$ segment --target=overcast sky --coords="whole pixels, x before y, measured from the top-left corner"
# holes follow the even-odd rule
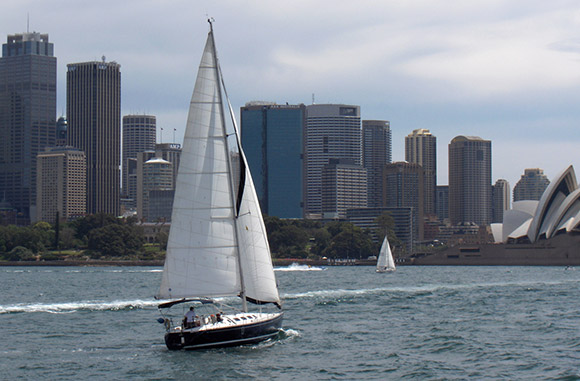
[[[428,128],[438,139],[438,184],[447,184],[448,143],[457,135],[475,135],[492,141],[493,164],[492,181],[502,178],[509,180],[512,189],[526,168],[543,168],[549,179],[572,163],[580,172],[580,51],[580,3],[576,0],[468,0],[425,1],[417,0],[378,1],[300,0],[287,1],[153,0],[94,1],[76,0],[3,0],[0,15],[0,29],[3,44],[8,34],[26,32],[29,14],[29,30],[49,34],[58,61],[58,115],[66,113],[66,64],[105,59],[122,65],[122,114],[145,113],[157,116],[158,130],[164,127],[163,142],[173,141],[173,129],[177,129],[175,141],[181,142],[195,77],[208,29],[206,15],[213,17],[216,42],[227,87],[234,110],[253,100],[311,104],[314,93],[315,103],[340,103],[361,105],[362,119],[389,119],[393,133],[393,161],[404,160],[404,137],[416,128]]]

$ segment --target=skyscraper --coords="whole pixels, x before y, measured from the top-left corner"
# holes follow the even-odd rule
[[[379,120],[362,120],[362,145],[363,167],[367,169],[368,179],[368,207],[380,207],[382,202],[382,171],[385,164],[391,163],[392,157],[392,136],[389,121]]]
[[[542,169],[538,168],[529,168],[524,170],[524,173],[516,184],[513,191],[513,201],[532,200],[539,200],[550,183],[550,182]]]
[[[328,104],[306,106],[305,156],[306,164],[305,183],[306,187],[305,202],[305,217],[321,216],[322,210],[322,169],[329,163],[329,159],[352,159],[355,165],[361,165],[361,142],[362,138],[361,131],[360,107],[352,105]]]
[[[352,159],[330,159],[328,164],[324,166],[322,173],[322,211],[324,214],[324,218],[342,218],[346,217],[347,208],[362,208],[367,207],[367,170],[359,165],[355,165]]]
[[[415,163],[421,165],[424,171],[424,215],[436,215],[435,205],[436,197],[437,173],[436,138],[426,129],[415,129],[412,133],[405,137],[405,160],[411,163]]]
[[[470,222],[480,225],[488,225],[491,221],[491,204],[492,200],[491,193],[491,141],[471,136],[457,136],[449,143],[449,217],[453,225]]]
[[[423,203],[424,187],[424,170],[421,165],[415,163],[401,162],[397,162],[385,165],[383,172],[383,207],[388,207],[392,208],[399,207],[411,207],[413,211],[413,224],[414,230],[412,233],[413,240],[423,240],[423,213],[424,207]]]
[[[137,192],[135,178],[136,168],[130,161],[131,159],[136,160],[137,153],[155,149],[156,137],[156,117],[151,115],[124,115],[123,120],[122,164],[122,183],[123,195],[128,202],[126,206],[130,208],[136,208],[136,202]]]
[[[8,35],[7,42],[2,47],[2,57],[0,61],[0,195],[18,211],[21,223],[28,223],[35,215],[34,206],[36,202],[36,156],[47,146],[54,146],[56,138],[56,59],[53,55],[53,44],[49,42],[48,34],[33,33]]]
[[[57,211],[60,219],[67,220],[82,216],[86,213],[86,158],[84,152],[78,150],[71,147],[57,147],[55,148],[48,148],[43,152],[38,154],[37,193],[37,220],[55,223]]]
[[[121,80],[120,65],[115,62],[106,63],[103,56],[103,61],[69,64],[67,74],[67,94],[68,144],[84,151],[87,158],[87,213],[92,214],[101,212],[119,215],[120,209],[120,140]]]
[[[304,189],[303,182],[304,164],[303,160],[304,148],[304,141],[305,108],[304,104],[296,105],[277,105],[273,103],[256,102],[246,104],[241,110],[241,139],[245,154],[248,161],[261,207],[263,213],[282,218],[303,218],[303,199]]]
[[[510,186],[508,181],[504,179],[498,179],[493,187],[492,194],[492,223],[499,223],[503,222],[504,211],[509,210],[511,203]]]

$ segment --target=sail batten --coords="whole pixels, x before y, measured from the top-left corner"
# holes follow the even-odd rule
[[[225,123],[224,110],[225,100],[230,114],[232,109],[228,99],[221,99],[223,82],[213,43],[213,32],[210,30],[199,68],[190,106],[176,186],[172,219],[165,264],[158,298],[171,298],[215,297],[243,295],[252,302],[265,303],[279,303],[279,297],[264,225],[256,193],[241,145],[235,120],[231,114],[234,132],[228,134]],[[229,145],[231,139],[236,140]]]

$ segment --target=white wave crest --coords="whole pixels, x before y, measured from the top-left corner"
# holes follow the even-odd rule
[[[286,267],[278,267],[273,270],[283,272],[298,271],[320,271],[325,270],[325,268],[308,265],[303,265],[296,263],[292,263],[290,266]]]
[[[109,302],[93,301],[84,301],[64,303],[44,304],[26,304],[4,305],[0,305],[0,314],[21,313],[32,313],[36,312],[57,313],[72,313],[80,310],[95,311],[137,309],[152,307],[155,307],[161,302],[156,300],[149,301],[141,300],[133,300],[131,301],[113,301]]]

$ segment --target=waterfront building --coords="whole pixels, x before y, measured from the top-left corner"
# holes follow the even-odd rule
[[[136,179],[136,159],[138,153],[155,149],[156,139],[156,117],[151,115],[124,115],[122,121],[123,128],[122,151],[122,190],[125,209],[136,209],[137,188]]]
[[[377,237],[376,232],[378,228],[376,221],[377,218],[384,213],[389,213],[394,222],[394,233],[401,246],[397,246],[398,250],[402,249],[407,253],[411,253],[415,244],[413,237],[413,230],[415,232],[413,212],[413,207],[380,207],[378,208],[370,208],[348,209],[346,213],[346,220],[354,225],[359,227],[364,230],[368,229],[374,237],[375,242],[381,242],[384,237]],[[390,243],[395,245],[395,242]]]
[[[325,165],[322,172],[322,210],[324,219],[329,219],[344,218],[346,215],[346,210],[350,208],[358,208],[367,207],[367,170],[359,165],[355,165],[353,159],[329,159],[329,164]]]
[[[265,214],[282,218],[303,218],[304,184],[304,132],[306,108],[303,104],[297,105],[279,105],[267,102],[250,102],[241,108],[241,140],[254,183],[262,212]]]
[[[436,214],[436,201],[437,171],[436,137],[432,135],[428,129],[415,129],[412,133],[405,137],[405,160],[410,163],[415,163],[421,165],[424,171],[424,199],[423,203],[424,207],[424,215],[432,215]]]
[[[85,153],[72,147],[47,147],[44,152],[38,154],[37,159],[37,198],[36,202],[37,210],[36,220],[48,222],[54,225],[58,211],[59,219],[66,221],[86,215],[86,158]]]
[[[424,207],[423,203],[424,187],[424,171],[421,165],[413,163],[403,162],[395,162],[384,166],[383,175],[383,206],[388,207],[410,207],[413,211],[414,226],[413,237],[414,241],[423,239],[423,213]]]
[[[504,179],[498,179],[493,187],[492,192],[492,196],[493,200],[492,205],[492,223],[501,223],[503,220],[503,216],[505,211],[511,209],[511,197],[510,186],[508,181]]]
[[[333,104],[314,104],[306,107],[305,154],[305,166],[306,170],[305,177],[305,218],[312,218],[320,217],[322,213],[322,173],[324,166],[328,164],[330,159],[352,159],[355,165],[361,165],[361,142],[362,138],[361,131],[360,106]]]
[[[389,121],[379,120],[362,120],[362,147],[363,167],[366,168],[368,176],[368,207],[380,207],[382,204],[382,195],[383,191],[382,172],[384,165],[392,162],[392,135]]]
[[[489,225],[491,221],[491,204],[492,200],[491,193],[491,141],[479,137],[463,136],[456,136],[449,145],[449,215],[452,225],[471,222],[480,225]]]
[[[2,56],[0,60],[0,194],[11,209],[15,210],[19,218],[14,222],[27,225],[36,215],[35,208],[36,200],[37,156],[46,147],[56,145],[56,61],[53,44],[49,42],[48,34],[33,33],[8,35],[6,43],[2,45]]]
[[[542,169],[538,168],[529,168],[524,170],[524,173],[516,184],[513,191],[513,201],[515,202],[525,200],[539,200],[550,183],[550,182]]]
[[[87,213],[92,214],[101,212],[116,215],[120,214],[120,159],[121,131],[120,127],[121,117],[120,113],[121,105],[121,80],[120,65],[115,62],[105,62],[104,56],[102,61],[68,64],[67,79],[67,94],[68,144],[84,151],[87,158]]]

